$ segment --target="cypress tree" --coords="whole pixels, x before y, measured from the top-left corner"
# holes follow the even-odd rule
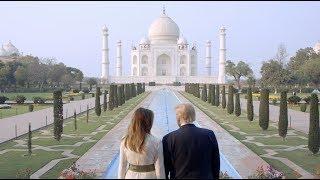
[[[131,83],[131,91],[132,97],[136,97],[137,93],[136,95],[136,87],[134,83]]]
[[[114,86],[112,83],[110,86],[109,102],[109,110],[113,110],[114,106]]]
[[[32,153],[32,134],[31,127],[31,123],[29,123],[28,139],[28,149],[29,157]]]
[[[58,141],[60,141],[63,130],[63,107],[62,96],[62,92],[60,91],[54,91],[53,94],[54,103],[53,101],[54,120],[54,138]]]
[[[118,97],[118,85],[113,85],[114,95],[113,102],[114,108],[117,108],[119,106]]]
[[[89,118],[89,106],[87,104],[86,117],[86,121],[88,124]]]
[[[234,90],[232,85],[229,85],[228,90],[228,98],[227,111],[230,115],[231,114],[234,112],[234,100],[233,95],[234,97],[233,93],[234,95]]]
[[[77,113],[76,115],[76,109],[74,112],[74,129],[77,130],[77,121],[76,117]]]
[[[207,102],[210,103],[212,100],[212,88],[213,90],[212,84],[209,84],[209,85],[208,89],[209,87],[208,98]]]
[[[107,109],[107,97],[108,91],[106,90],[104,90],[103,103],[103,111],[105,112]]]
[[[95,111],[97,116],[100,116],[101,115],[101,111],[100,96],[100,87],[96,87],[95,100]]]
[[[215,106],[217,106],[217,108],[220,104],[220,90],[219,85],[216,85],[215,91],[216,89],[215,96],[216,96],[215,99]]]
[[[235,97],[236,97],[235,100],[235,114],[237,117],[241,115],[240,99],[240,93],[238,92],[236,92]]]
[[[124,84],[121,84],[121,94],[122,104],[126,103],[125,102],[125,95],[124,88]]]
[[[198,82],[196,85],[196,90],[197,94],[196,94],[199,99],[200,97],[200,86]]]
[[[309,130],[308,139],[308,147],[310,151],[314,154],[316,154],[319,150],[320,143],[319,120],[319,110],[318,101],[319,103],[318,96],[314,93],[311,94],[310,103],[310,114],[309,112],[310,118]]]
[[[222,89],[222,100],[221,105],[222,103],[222,108],[225,109],[226,107],[226,98],[225,87],[223,84]]]
[[[206,102],[207,100],[207,89],[206,84],[203,85],[202,94],[202,100]]]
[[[143,92],[145,92],[145,83],[143,83]]]
[[[212,105],[214,106],[215,105],[215,101],[216,95],[215,96],[216,90],[216,85],[213,85],[212,95],[211,104]]]
[[[263,130],[267,130],[269,125],[269,90],[267,89],[262,89],[261,91],[260,98],[259,115],[259,125]]]
[[[288,124],[288,116],[287,99],[287,93],[286,91],[282,91],[280,97],[280,111],[279,115],[278,128],[279,136],[283,138],[283,139],[285,138],[287,134]]]
[[[252,95],[252,91],[251,87],[249,87],[247,93],[247,98],[248,96],[247,101],[247,117],[250,122],[253,121],[254,116],[253,112],[254,114],[253,109],[253,104]]]
[[[121,106],[122,104],[122,97],[121,90],[121,86],[120,84],[117,88],[117,97],[118,101],[117,99],[118,103],[118,106]]]

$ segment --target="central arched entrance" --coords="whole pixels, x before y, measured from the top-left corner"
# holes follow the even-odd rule
[[[171,60],[169,56],[165,54],[161,54],[163,55],[158,56],[157,61],[157,71],[156,69],[157,73],[156,72],[157,76],[171,76],[172,73],[171,68]]]

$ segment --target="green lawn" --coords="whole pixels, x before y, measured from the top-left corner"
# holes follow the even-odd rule
[[[27,153],[27,136],[20,137],[18,140],[25,143],[19,146],[17,140],[13,140],[0,144],[0,177],[3,178],[16,178],[17,172],[31,167],[31,175],[52,160],[66,157],[61,153],[65,150],[70,150],[72,154],[77,155],[80,157],[85,153],[112,128],[129,112],[141,102],[149,93],[143,93],[129,100],[123,105],[111,111],[102,112],[100,117],[96,116],[94,110],[90,110],[89,121],[87,124],[86,119],[86,113],[77,116],[77,130],[74,130],[74,121],[72,117],[64,121],[64,133],[60,142],[53,139],[53,127],[50,126],[42,130],[39,130],[32,133],[32,143],[33,149],[37,147],[38,150],[33,150],[33,155],[30,157],[22,155]],[[73,158],[61,161],[46,173],[41,176],[41,178],[51,179],[55,179],[59,177],[61,171],[71,166],[78,158]],[[101,127],[103,125],[107,125],[102,129],[106,131],[91,135],[90,133],[95,132],[97,128]],[[91,142],[82,139],[85,137],[91,137],[89,138],[95,142]],[[79,142],[85,142],[79,146],[72,146]],[[23,150],[23,152],[15,151],[15,149]],[[1,153],[4,150],[9,150],[9,152]],[[41,147],[45,147],[45,150],[40,150]],[[49,135],[44,133],[49,132]]]
[[[183,95],[215,121],[219,124],[231,134],[254,152],[260,156],[266,153],[265,149],[270,149],[274,150],[279,154],[273,155],[288,159],[304,169],[310,173],[317,174],[316,167],[320,166],[320,154],[312,155],[308,149],[307,144],[308,144],[307,135],[291,129],[287,130],[291,133],[287,135],[286,142],[280,137],[278,136],[277,123],[270,122],[269,127],[267,131],[262,131],[259,125],[258,121],[258,117],[255,117],[254,122],[248,122],[246,113],[242,111],[242,114],[238,117],[232,114],[228,114],[225,110],[220,107],[213,106],[208,103],[201,100],[188,93],[182,92],[180,93]],[[284,172],[286,178],[297,178],[296,174],[293,169],[278,160],[269,159],[269,158],[262,157],[265,161],[278,170]],[[254,137],[254,141],[261,143],[265,146],[259,146],[251,142],[243,142],[249,136]],[[292,147],[296,147],[300,145],[304,145],[303,149],[297,149],[290,151],[283,151],[287,146]],[[232,127],[227,124],[233,125],[241,130],[239,131],[246,133],[245,135],[239,134],[241,133],[231,131]],[[274,146],[276,145],[286,145],[284,146]]]
[[[10,109],[0,109],[0,119],[17,115],[22,114],[30,112],[29,111],[28,105],[24,104],[20,105],[14,104],[12,104]],[[34,110],[32,111],[35,111],[43,109],[50,107],[52,107],[52,105],[43,104],[39,105],[37,104],[35,105],[34,106]]]

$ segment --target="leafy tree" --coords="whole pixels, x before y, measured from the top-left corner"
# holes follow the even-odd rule
[[[225,87],[223,84],[222,89],[222,108],[225,109],[226,107],[226,96]]]
[[[100,116],[101,114],[101,108],[100,99],[100,95],[101,91],[100,93],[100,87],[96,87],[95,103],[95,111],[97,116]]]
[[[228,98],[227,111],[230,115],[231,114],[234,112],[234,102],[233,98],[234,90],[232,85],[229,85],[228,90]]]
[[[230,61],[226,61],[226,65],[225,69],[226,71],[226,75],[231,76],[233,77],[237,85],[237,87],[240,91],[241,88],[240,83],[241,77],[246,77],[250,76],[253,72],[249,65],[242,61],[239,61],[237,65],[231,61],[229,60]]]
[[[301,68],[301,73],[305,73],[304,74],[308,82],[310,82],[316,87],[314,88],[318,88],[320,84],[320,58],[316,58],[318,59],[314,59],[310,60],[304,64]]]
[[[31,112],[34,110],[34,105],[30,104],[28,107],[30,113]]]
[[[89,86],[90,92],[92,90],[92,86],[95,85],[97,85],[98,82],[97,81],[95,78],[90,78],[87,80],[87,84],[89,84]]]
[[[21,86],[24,86],[27,79],[27,77],[26,68],[22,66],[19,66],[15,72],[14,74],[17,84]]]
[[[217,106],[217,108],[220,104],[220,90],[219,85],[216,85],[215,91],[216,89],[215,96],[215,106]]]
[[[280,97],[280,111],[279,115],[278,128],[279,136],[283,138],[283,139],[285,138],[287,134],[288,124],[288,116],[287,99],[287,93],[286,91],[282,91]]]
[[[262,89],[261,92],[260,98],[259,115],[259,125],[263,130],[267,130],[269,125],[269,90],[267,89]]]
[[[308,143],[308,147],[310,151],[314,154],[315,154],[319,151],[320,141],[319,116],[319,110],[318,101],[319,103],[318,97],[316,94],[312,93],[311,95],[310,106],[310,122],[309,126]]]
[[[62,92],[58,90],[53,92],[53,96],[54,102],[53,101],[54,121],[54,138],[58,141],[60,141],[63,130],[63,107],[62,96]]]
[[[251,87],[249,87],[247,93],[248,98],[247,101],[247,117],[250,122],[253,121],[254,116],[253,107],[252,91]]]
[[[241,115],[240,99],[240,93],[238,92],[236,92],[235,96],[236,94],[235,98],[236,96],[235,101],[235,114],[237,117]]]

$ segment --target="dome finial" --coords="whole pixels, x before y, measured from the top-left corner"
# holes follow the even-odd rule
[[[165,15],[166,14],[165,9],[165,5],[163,5],[163,14]]]

